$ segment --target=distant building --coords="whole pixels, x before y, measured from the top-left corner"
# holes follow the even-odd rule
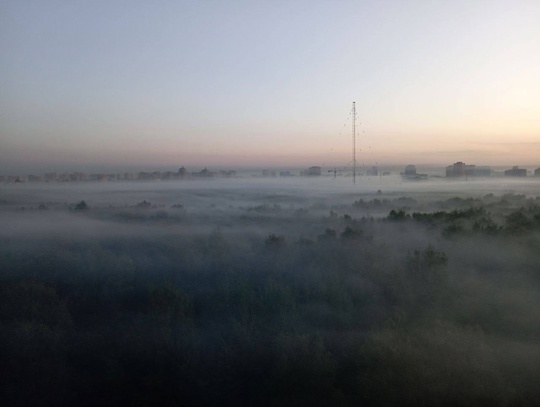
[[[262,176],[265,177],[276,177],[276,171],[268,170],[262,170]]]
[[[178,174],[178,175],[180,178],[184,178],[187,174],[187,171],[185,167],[183,165],[180,169],[179,167]]]
[[[417,174],[417,170],[415,165],[407,165],[404,170],[403,175],[408,176],[416,176]]]
[[[446,167],[446,177],[487,177],[491,176],[492,172],[490,167],[486,166],[467,165],[462,162],[457,162],[452,165]]]
[[[101,182],[109,181],[109,177],[108,174],[96,174],[97,178],[97,181],[103,181]]]
[[[61,182],[70,182],[69,173],[65,172],[64,173],[58,174],[58,176],[57,180]]]
[[[321,174],[321,167],[319,166],[313,166],[309,168],[307,174],[309,176],[320,176]]]
[[[526,175],[526,169],[521,169],[517,167],[519,166],[514,166],[513,168],[505,171],[505,176],[520,177],[525,177]]]
[[[534,175],[536,177],[540,177],[540,167],[536,169],[535,168]]]
[[[490,167],[488,166],[481,166],[469,165],[467,166],[466,167],[466,174],[467,176],[476,177],[487,177],[491,176],[492,172]]]
[[[415,165],[407,165],[405,168],[404,172],[401,172],[400,174],[404,180],[418,180],[427,179],[428,175],[427,174],[423,174],[417,173],[417,170]]]
[[[446,169],[446,177],[465,177],[466,175],[465,168],[466,170],[466,164],[462,162],[457,162],[452,165],[448,166]]]
[[[220,170],[218,174],[219,174],[220,177],[235,177],[236,175],[236,171],[232,170]]]
[[[57,178],[58,176],[56,172],[52,172],[50,173],[46,173],[44,176],[44,181],[47,182],[52,182],[57,181]]]
[[[204,169],[197,173],[194,173],[191,175],[204,178],[213,177],[214,175],[214,173],[210,171],[205,167]]]
[[[371,168],[367,168],[366,171],[366,175],[368,175],[377,176],[379,172],[377,166],[372,166]]]

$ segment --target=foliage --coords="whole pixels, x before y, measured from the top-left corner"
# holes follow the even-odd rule
[[[266,238],[265,243],[267,247],[277,248],[282,247],[285,245],[285,239],[283,236],[279,236],[274,234],[271,234]]]
[[[410,215],[408,214],[403,210],[395,211],[397,210],[391,210],[387,217],[388,221],[402,221],[406,220],[410,218]]]
[[[142,201],[136,204],[136,207],[140,209],[148,209],[152,207],[152,204],[149,202],[145,200]]]
[[[349,226],[347,226],[344,231],[340,234],[341,239],[344,240],[357,240],[361,238],[362,236],[362,231],[357,229],[355,229]]]
[[[89,208],[87,204],[83,199],[82,201],[78,202],[74,207],[75,210],[78,211],[83,211],[89,209]]]
[[[155,232],[123,235],[105,234],[96,239],[80,236],[2,238],[0,248],[0,395],[4,405],[289,405],[539,405],[536,377],[540,376],[538,275],[540,210],[537,205],[517,196],[506,196],[506,205],[493,195],[484,204],[464,199],[444,201],[445,209],[407,211],[403,206],[416,204],[404,198],[386,217],[328,216],[328,207],[301,211],[268,205],[242,211],[238,217],[251,227],[256,217],[241,218],[248,212],[265,215],[255,232],[234,233],[225,221],[198,232],[181,233],[201,220],[196,217],[177,224],[185,214],[158,217],[159,210],[138,211],[132,207],[107,211],[96,209],[70,217],[78,220],[96,217],[118,223],[116,215],[137,212],[140,216],[121,220],[130,223],[158,221]],[[386,207],[387,201],[370,201],[367,210]],[[35,212],[35,216],[48,216],[52,211]],[[356,203],[346,210],[360,209]]]

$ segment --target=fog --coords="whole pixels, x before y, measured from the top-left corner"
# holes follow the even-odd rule
[[[532,178],[513,180],[502,178],[447,180],[443,178],[407,182],[396,176],[358,177],[355,186],[350,177],[231,178],[152,182],[111,182],[0,184],[0,318],[1,398],[10,405],[322,405],[540,405],[540,181]]]

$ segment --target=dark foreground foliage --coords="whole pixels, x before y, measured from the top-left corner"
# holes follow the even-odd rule
[[[0,247],[0,395],[3,405],[174,405],[197,406],[240,405],[282,406],[433,405],[540,405],[540,268],[539,212],[532,207],[491,212],[475,201],[475,207],[420,213],[397,209],[381,220],[331,216],[316,221],[314,234],[283,235],[278,227],[268,230],[265,238],[250,239],[218,230],[203,236],[158,235],[121,237],[108,235],[92,238],[32,237],[4,239]]]

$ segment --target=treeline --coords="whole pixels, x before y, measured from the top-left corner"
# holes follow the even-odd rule
[[[46,237],[4,238],[0,246],[0,388],[3,405],[261,405],[266,406],[439,405],[539,405],[540,350],[539,275],[533,271],[540,262],[537,228],[537,206],[490,214],[485,207],[421,213],[396,209],[380,220],[329,217],[320,220],[307,231],[299,229],[296,238],[275,228],[259,239],[217,229],[208,235],[181,236],[165,233],[154,236],[79,238]],[[458,222],[473,231],[475,223],[488,216],[497,220],[497,235],[484,247],[484,235],[466,235],[462,241],[441,232]],[[475,243],[477,252],[487,255],[511,245],[506,257],[496,264],[482,266],[463,257],[463,246]],[[510,240],[507,233],[515,222],[519,212],[532,223],[528,241]]]
[[[540,231],[540,206],[534,205],[535,206],[523,207],[512,211],[507,215],[503,216],[499,215],[494,216],[483,207],[473,207],[461,210],[457,209],[450,211],[439,211],[428,213],[415,212],[409,213],[404,210],[391,210],[386,219],[389,221],[403,221],[412,220],[432,226],[442,227],[443,232],[448,235],[471,232],[479,232],[492,235],[499,234],[518,236],[535,231]]]

